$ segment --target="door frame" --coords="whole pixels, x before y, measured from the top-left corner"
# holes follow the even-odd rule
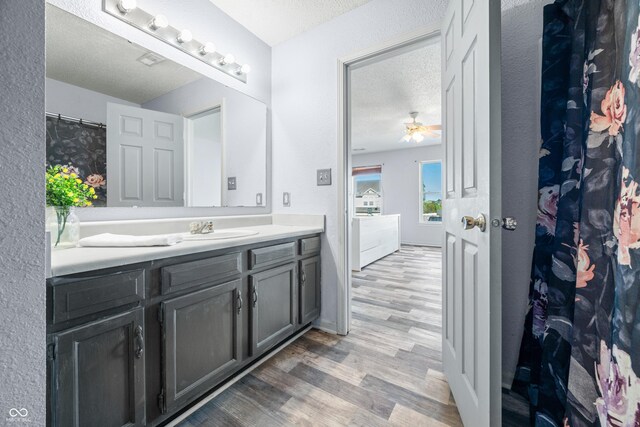
[[[225,106],[225,98],[222,98],[220,102],[211,105],[207,107],[203,107],[196,110],[181,113],[185,123],[183,127],[185,146],[184,168],[185,174],[185,207],[191,207],[189,205],[193,196],[193,185],[191,181],[191,160],[189,155],[191,151],[193,139],[193,124],[192,120],[194,117],[207,112],[219,112],[220,116],[221,163],[221,181],[220,186],[221,206],[224,205],[225,169]]]
[[[352,288],[351,267],[351,224],[349,206],[349,183],[351,167],[351,142],[349,136],[350,130],[349,85],[349,70],[355,66],[363,66],[378,60],[386,55],[392,56],[404,49],[410,49],[416,44],[434,37],[439,37],[441,22],[432,25],[426,26],[384,42],[376,44],[368,48],[353,54],[339,58],[337,62],[338,74],[338,168],[337,179],[338,201],[338,279],[336,332],[341,335],[347,335],[350,329],[351,319],[351,292]]]

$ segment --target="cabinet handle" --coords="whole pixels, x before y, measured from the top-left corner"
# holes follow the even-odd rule
[[[135,352],[135,357],[139,359],[142,357],[144,350],[144,341],[143,330],[142,326],[138,325],[135,329],[135,337],[137,348]]]
[[[240,314],[243,305],[243,301],[241,296],[241,292],[238,292],[237,297],[237,313]]]
[[[254,285],[253,290],[253,307],[255,308],[257,303],[258,297],[258,295],[256,287]]]
[[[304,285],[306,281],[306,275],[304,270],[302,270],[301,273],[301,284]]]

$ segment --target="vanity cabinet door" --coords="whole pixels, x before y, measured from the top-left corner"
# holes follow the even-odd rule
[[[320,257],[316,256],[300,261],[300,275],[299,280],[300,284],[299,299],[299,320],[300,324],[307,324],[319,317],[320,311]]]
[[[251,332],[251,339],[252,355],[259,355],[294,332],[297,322],[296,317],[297,309],[296,264],[293,263],[255,274],[250,276],[250,300],[252,325]]]
[[[163,345],[164,395],[161,399],[162,412],[169,412],[180,407],[195,397],[210,389],[235,370],[241,359],[242,307],[241,280],[236,280],[169,300],[160,304],[163,328]]]
[[[98,321],[54,335],[54,342],[57,349],[54,361],[53,388],[52,392],[54,399],[51,424],[59,427],[110,426],[141,426],[145,424],[144,363],[143,309],[136,309],[127,313]]]

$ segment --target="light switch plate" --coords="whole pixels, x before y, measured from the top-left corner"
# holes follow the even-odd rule
[[[257,193],[256,196],[256,205],[258,206],[262,206],[262,193]]]
[[[320,186],[331,185],[331,169],[318,169],[317,172],[317,186]]]
[[[290,199],[290,193],[288,192],[284,192],[283,195],[283,206],[286,207],[290,207],[291,200]]]
[[[236,190],[237,187],[236,182],[236,177],[228,177],[228,190]]]

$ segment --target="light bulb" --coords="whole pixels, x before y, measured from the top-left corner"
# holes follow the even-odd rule
[[[149,25],[152,30],[162,29],[167,27],[168,25],[168,20],[165,15],[157,14],[153,19]]]
[[[191,41],[192,41],[193,37],[192,33],[187,29],[184,29],[178,34],[177,39],[178,43],[187,43]]]
[[[424,140],[424,136],[420,133],[415,133],[413,136],[414,141],[417,143],[418,143]]]
[[[220,65],[224,65],[231,64],[235,63],[235,57],[231,54],[226,54],[219,62]]]
[[[251,69],[251,67],[247,64],[243,64],[242,66],[237,69],[236,73],[240,75],[242,74],[246,74],[250,73]]]
[[[204,55],[203,56],[208,54],[213,53],[216,51],[216,47],[214,43],[210,42],[206,42],[199,50],[200,55]]]
[[[409,134],[405,135],[402,139],[403,141],[408,142],[412,139],[412,136]]]
[[[117,5],[117,6],[121,13],[125,14],[128,13],[133,10],[137,8],[136,0],[120,0]]]

